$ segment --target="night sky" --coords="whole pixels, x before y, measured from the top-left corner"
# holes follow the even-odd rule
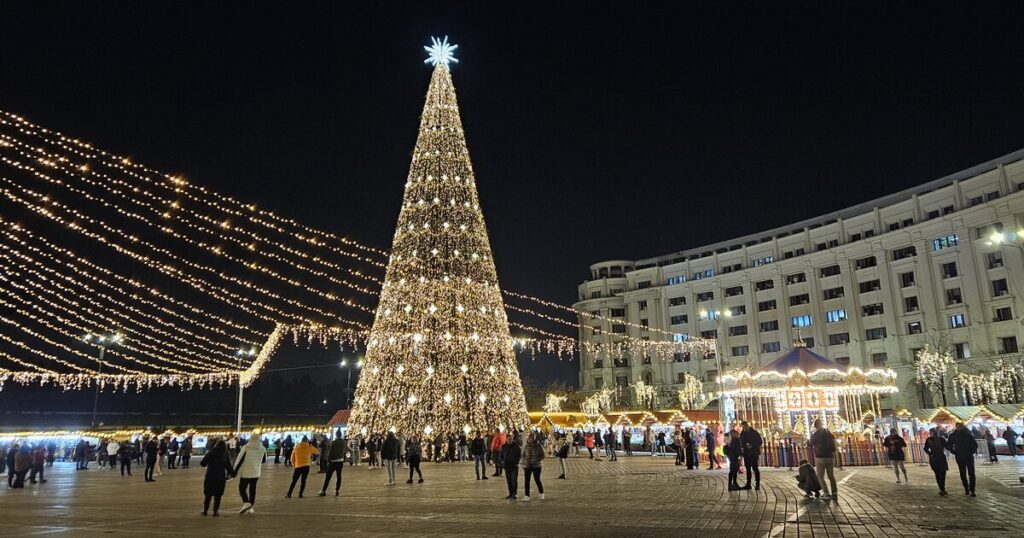
[[[256,6],[252,2],[92,3],[27,2],[0,7],[0,107],[151,166],[377,247],[389,247],[430,72],[423,49],[430,35],[447,35],[460,46],[452,71],[502,286],[571,305],[590,264],[603,259],[654,256],[775,227],[897,191],[1024,147],[1023,6],[922,3],[739,5],[676,3],[659,5],[580,3],[553,7],[550,2],[435,4],[430,2],[302,3]],[[527,364],[527,375],[575,381],[575,365]]]

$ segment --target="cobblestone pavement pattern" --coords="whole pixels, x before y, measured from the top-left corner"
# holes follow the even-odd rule
[[[403,475],[397,486],[384,487],[387,471],[345,466],[342,496],[317,497],[323,474],[311,473],[305,498],[284,498],[292,471],[280,465],[267,464],[259,488],[255,514],[238,516],[237,480],[229,481],[220,518],[201,517],[203,469],[165,470],[155,483],[143,483],[141,468],[132,478],[121,480],[117,471],[95,470],[75,472],[73,464],[59,464],[48,470],[48,484],[28,485],[23,491],[0,489],[0,536],[70,536],[80,538],[129,535],[168,536],[332,536],[356,534],[370,536],[596,536],[823,537],[875,537],[955,535],[959,538],[1020,536],[1024,515],[1024,488],[1017,480],[1024,468],[1024,458],[979,467],[978,498],[964,497],[954,464],[948,479],[949,497],[940,497],[927,466],[910,466],[911,484],[896,484],[892,471],[883,467],[852,467],[836,472],[841,485],[838,502],[805,501],[795,487],[795,471],[765,469],[761,491],[727,492],[725,471],[686,471],[667,457],[636,456],[615,462],[570,458],[568,480],[556,480],[557,461],[546,458],[543,478],[548,499],[507,503],[504,478],[475,481],[472,463],[423,464],[425,483],[408,485]]]

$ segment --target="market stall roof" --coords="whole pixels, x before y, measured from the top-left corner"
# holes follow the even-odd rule
[[[604,416],[593,417],[593,420],[578,412],[566,412],[550,413],[542,412],[529,412],[531,426],[543,427],[545,423],[553,427],[568,428],[575,428],[587,426],[608,421]]]
[[[350,409],[343,409],[337,411],[334,415],[327,423],[328,425],[333,427],[338,426],[346,426],[348,422],[351,411]]]
[[[986,404],[985,406],[997,420],[1005,422],[1011,422],[1024,417],[1024,404]]]
[[[930,422],[943,410],[940,408],[922,408],[918,409],[915,409],[911,411],[913,417],[920,422]]]
[[[798,369],[806,373],[814,372],[819,370],[832,369],[846,372],[847,368],[837,362],[820,355],[805,347],[797,346],[781,357],[758,370],[757,372],[775,372],[785,375],[794,369]]]
[[[684,422],[688,421],[690,422],[707,424],[718,423],[719,419],[719,413],[715,410],[683,410],[679,412],[683,419]]]
[[[962,421],[968,422],[984,411],[983,406],[948,406],[943,408],[945,410],[953,417]]]

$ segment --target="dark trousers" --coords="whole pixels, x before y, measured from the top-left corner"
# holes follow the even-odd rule
[[[207,513],[209,509],[211,498],[213,501],[213,508],[214,514],[218,514],[222,496],[205,496],[203,514]]]
[[[169,453],[168,456],[168,466],[167,464],[168,469],[175,469],[176,465],[177,453]]]
[[[112,470],[116,467],[117,459],[117,455],[115,454],[111,454],[113,455],[109,455],[109,465],[111,470]]]
[[[9,487],[13,487],[14,482],[16,475],[16,473],[13,466],[8,466],[8,485]]]
[[[131,458],[122,458],[120,466],[121,477],[126,475],[131,476]]]
[[[253,504],[255,503],[257,483],[259,478],[240,478],[239,483],[239,492],[242,502]]]
[[[29,479],[29,482],[36,483],[36,477],[38,473],[38,480],[41,482],[45,482],[44,475],[44,464],[40,463],[36,464],[34,463],[31,468]]]
[[[974,457],[969,457],[967,458],[956,458],[956,462],[962,483],[966,492],[974,492],[976,483],[975,466]]]
[[[631,457],[632,453],[632,449],[631,440],[626,440],[623,447],[626,455]]]
[[[945,492],[945,485],[946,479],[947,469],[932,469],[935,476],[936,482],[941,492]]]
[[[411,481],[413,478],[413,474],[415,471],[421,481],[423,477],[420,468],[420,461],[421,461],[419,457],[415,457],[408,460],[409,470],[409,480]]]
[[[540,478],[542,468],[538,467],[524,469],[525,481],[525,494],[528,498],[530,494],[531,476],[536,483],[538,492],[543,495],[544,491]]]
[[[717,459],[717,456],[715,452],[715,447],[712,445],[708,445],[709,468],[707,469],[712,469],[716,467],[716,466],[720,468],[720,465]]]
[[[24,488],[24,484],[26,476],[28,469],[21,471],[15,472],[15,480],[14,478],[13,488]]]
[[[743,458],[746,471],[746,486],[750,487],[751,478],[754,477],[755,485],[759,486],[760,482],[759,463],[759,455],[755,454],[745,454]]]
[[[153,475],[155,466],[157,461],[155,457],[147,456],[146,461],[144,475],[145,480],[149,481],[153,480]]]
[[[740,465],[738,456],[728,456],[729,466],[729,470],[728,479],[729,485],[734,486],[738,486],[738,474]]]
[[[493,476],[500,476],[502,473],[502,464],[500,452],[492,452],[492,461],[495,465],[495,472]]]
[[[505,469],[505,475],[506,479],[509,493],[509,497],[515,498],[518,488],[518,469]]]
[[[304,491],[309,472],[309,466],[305,466],[303,467],[298,467],[294,468],[291,484],[288,491],[288,496],[292,496],[291,495],[297,482],[301,479],[301,483],[299,491],[299,497],[303,496]]]
[[[339,492],[342,484],[342,470],[344,465],[344,461],[340,461],[338,462],[328,462],[324,483],[321,491],[326,492],[331,482],[332,476],[336,475],[337,477],[335,492]]]
[[[181,456],[181,463],[183,468],[189,468],[189,466],[191,455],[190,453],[183,453]]]
[[[486,478],[487,472],[487,468],[485,462],[485,455],[473,455],[474,463],[474,468],[476,476],[479,480],[482,474]]]

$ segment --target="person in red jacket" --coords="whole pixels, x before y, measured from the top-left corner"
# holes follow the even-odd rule
[[[47,483],[43,476],[46,453],[44,446],[40,443],[35,446],[35,447],[32,453],[31,469],[29,479],[30,483],[35,484],[37,474],[39,483]]]
[[[491,476],[501,476],[502,470],[501,451],[503,446],[506,442],[507,436],[501,431],[495,431],[494,435],[493,435],[490,448],[492,455],[492,460],[495,465],[495,473]]]

